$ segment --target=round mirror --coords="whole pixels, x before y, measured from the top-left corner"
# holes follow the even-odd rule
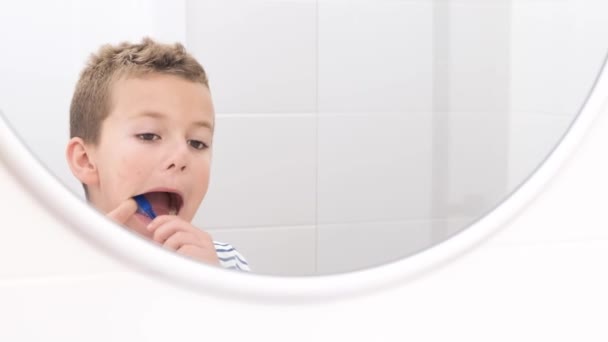
[[[553,2],[460,0],[456,1],[237,1],[191,1],[128,3],[116,1],[90,2],[23,2],[0,5],[0,43],[4,47],[0,72],[0,106],[8,122],[38,159],[73,192],[85,200],[82,187],[68,167],[64,153],[69,139],[69,109],[75,86],[89,56],[105,43],[139,42],[145,35],[164,43],[181,42],[206,70],[216,111],[210,186],[191,224],[238,249],[247,259],[253,273],[286,276],[328,275],[364,269],[408,257],[448,239],[494,209],[531,175],[561,139],[587,99],[606,57],[608,24],[604,18],[608,4],[598,1],[567,1]]]

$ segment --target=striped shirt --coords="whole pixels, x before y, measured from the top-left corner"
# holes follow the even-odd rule
[[[217,241],[213,241],[220,264],[221,267],[234,270],[241,271],[249,272],[250,270],[249,266],[247,262],[243,256],[231,245],[226,243],[222,243]]]

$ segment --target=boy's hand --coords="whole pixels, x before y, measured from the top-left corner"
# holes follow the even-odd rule
[[[121,203],[117,208],[107,214],[106,216],[119,224],[125,224],[128,219],[135,214],[138,208],[136,201],[131,198]]]
[[[212,238],[209,234],[193,226],[179,217],[172,215],[162,215],[157,217],[148,225],[147,229],[152,235],[153,240],[176,252],[213,265],[219,265],[219,261]]]

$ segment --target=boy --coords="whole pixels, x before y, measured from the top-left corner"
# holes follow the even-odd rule
[[[209,234],[192,226],[190,222],[207,192],[209,180],[214,126],[214,110],[206,74],[201,65],[179,44],[170,45],[157,43],[147,37],[139,44],[122,43],[116,46],[104,45],[90,58],[77,83],[70,110],[70,137],[66,152],[68,163],[73,174],[83,185],[87,201],[115,221],[176,252],[209,264],[248,271],[249,267],[241,255],[228,244],[214,242]],[[138,211],[138,206],[133,197],[143,194],[158,217],[152,219]]]

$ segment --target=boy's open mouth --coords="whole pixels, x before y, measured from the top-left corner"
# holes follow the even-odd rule
[[[183,199],[181,195],[177,192],[165,191],[155,191],[142,194],[148,201],[156,215],[178,215],[180,211],[183,206]]]

